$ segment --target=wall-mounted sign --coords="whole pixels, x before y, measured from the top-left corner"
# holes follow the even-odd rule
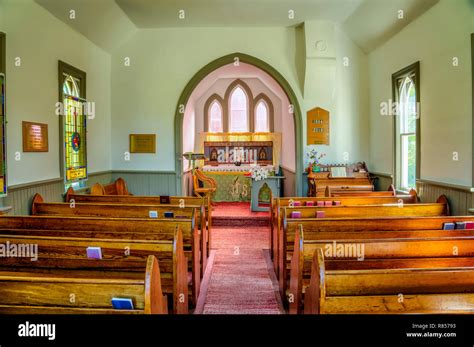
[[[22,124],[23,148],[23,152],[49,152],[48,137],[48,124],[45,124],[30,122],[23,121]]]
[[[330,143],[329,137],[330,131],[329,111],[317,107],[307,112],[307,145],[329,145]]]
[[[130,153],[156,153],[156,134],[130,134]]]

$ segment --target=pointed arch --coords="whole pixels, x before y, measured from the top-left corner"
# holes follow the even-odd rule
[[[225,101],[221,96],[216,93],[214,93],[207,99],[204,105],[204,130],[205,132],[209,132],[209,128],[210,124],[209,120],[211,107],[215,101],[216,102],[220,105],[222,112],[222,126],[223,132],[227,132],[228,130],[226,106]]]
[[[240,87],[246,95],[247,99],[247,104],[248,120],[247,118],[248,126],[248,132],[254,132],[253,122],[254,124],[253,97],[252,92],[250,88],[244,81],[240,79],[236,79],[227,87],[224,98],[226,105],[227,119],[228,127],[227,131],[230,131],[231,117],[231,97],[236,89]]]
[[[237,61],[252,65],[260,69],[270,75],[281,87],[287,96],[293,110],[295,130],[295,143],[296,151],[295,194],[299,196],[303,195],[303,127],[302,114],[298,99],[291,85],[282,74],[271,65],[260,59],[250,55],[238,52],[235,52],[219,58],[209,63],[196,72],[184,88],[177,102],[175,114],[175,158],[176,184],[176,195],[182,195],[182,149],[184,108],[194,90],[207,75],[219,68],[229,64],[233,64]]]
[[[260,93],[255,97],[254,102],[254,115],[257,115],[256,111],[258,106],[261,101],[265,102],[267,108],[269,120],[269,132],[274,132],[274,107],[272,102],[270,98],[265,94],[264,93]],[[255,129],[255,125],[254,123],[254,127]],[[256,121],[256,116],[255,119]]]

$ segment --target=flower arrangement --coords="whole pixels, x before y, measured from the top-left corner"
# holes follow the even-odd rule
[[[250,177],[256,181],[258,181],[266,179],[269,175],[269,173],[267,169],[262,167],[256,166],[252,166],[249,171]]]
[[[321,159],[325,157],[326,155],[325,153],[321,153],[317,151],[317,150],[313,148],[308,152],[306,154],[309,161],[309,170],[311,167],[312,171],[317,171],[315,170],[319,168],[318,164],[319,164]]]

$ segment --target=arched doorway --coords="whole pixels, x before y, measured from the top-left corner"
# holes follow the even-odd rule
[[[205,77],[217,69],[229,64],[240,63],[240,62],[252,65],[262,70],[272,77],[283,90],[291,105],[294,117],[295,141],[295,191],[297,195],[302,195],[302,176],[303,170],[302,147],[302,113],[296,95],[288,82],[277,70],[267,63],[255,57],[241,53],[233,53],[217,59],[211,62],[199,70],[187,84],[180,96],[176,109],[175,116],[175,169],[177,173],[176,178],[176,191],[178,195],[182,195],[182,183],[183,161],[182,157],[183,149],[183,123],[185,108],[194,90]]]

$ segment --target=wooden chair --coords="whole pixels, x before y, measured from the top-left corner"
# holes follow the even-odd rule
[[[212,195],[217,189],[217,185],[216,181],[212,178],[207,176],[201,171],[199,169],[195,169],[193,175],[193,181],[194,195],[198,196],[207,200],[210,206],[212,199]],[[204,185],[207,184],[207,187]]]

